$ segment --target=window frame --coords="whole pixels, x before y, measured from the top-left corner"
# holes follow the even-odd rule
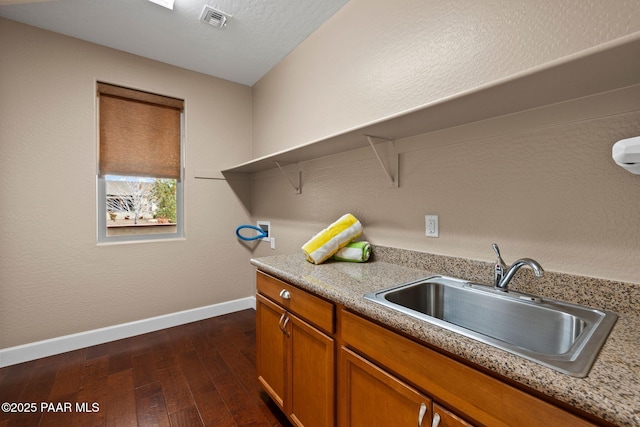
[[[184,239],[184,189],[185,167],[185,116],[186,102],[184,107],[180,112],[180,176],[176,183],[176,217],[175,232],[167,233],[136,234],[112,236],[108,236],[107,218],[108,214],[107,209],[107,186],[105,177],[100,175],[100,165],[99,161],[100,143],[100,107],[99,97],[96,95],[96,144],[97,154],[96,158],[97,230],[97,244],[145,242],[173,240]]]

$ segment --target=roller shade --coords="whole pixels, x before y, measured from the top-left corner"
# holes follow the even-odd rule
[[[106,84],[98,82],[99,114],[99,172],[100,176],[109,175],[142,176],[163,178],[180,179],[181,159],[181,134],[180,117],[184,104],[182,100]]]

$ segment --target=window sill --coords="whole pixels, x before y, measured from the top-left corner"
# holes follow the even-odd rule
[[[129,240],[109,241],[97,242],[95,246],[113,246],[131,244],[150,243],[154,243],[175,242],[186,241],[186,237],[167,237],[169,238],[159,237],[161,238],[147,239],[135,239]]]

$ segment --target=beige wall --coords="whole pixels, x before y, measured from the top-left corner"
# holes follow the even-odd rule
[[[216,171],[258,156],[289,148],[445,97],[640,30],[638,3],[621,1],[463,2],[352,0],[252,89],[5,20],[0,20],[0,204],[0,349],[248,296],[253,292],[249,256],[295,252],[314,232],[348,210],[362,218],[368,239],[375,243],[491,261],[490,242],[500,242],[507,262],[524,255],[538,258],[547,269],[638,282],[638,269],[639,179],[612,165],[609,146],[616,138],[639,134],[637,95],[617,94],[610,110],[594,113],[598,101],[580,107],[576,116],[555,123],[548,112],[534,125],[523,126],[517,118],[400,140],[401,188],[388,189],[370,153],[351,153],[303,165],[303,194],[295,195],[282,175],[269,171],[254,178],[252,218],[271,220],[278,250],[272,252],[266,244],[239,245],[232,229],[250,217],[225,181],[193,179],[196,169]],[[96,246],[96,135],[94,81],[101,80],[186,99],[186,239],[181,241]],[[425,214],[440,214],[441,238],[423,238]],[[513,195],[509,204],[497,195]]]
[[[252,294],[252,272],[246,250],[237,244],[233,231],[237,224],[247,221],[248,216],[225,181],[193,179],[194,171],[200,169],[220,170],[226,165],[246,161],[251,151],[251,95],[250,88],[9,21],[0,19],[0,198],[0,348],[7,347],[246,297]],[[96,245],[96,128],[95,85],[96,79],[186,99],[186,121],[185,240],[137,244]]]
[[[374,0],[351,0],[253,87],[254,130],[253,155],[258,157],[313,141],[495,81],[640,30],[640,2],[620,0],[592,1],[576,0],[500,1]]]
[[[269,250],[267,243],[260,243],[256,256],[301,252],[300,247],[313,235],[344,213],[351,212],[363,222],[365,238],[375,244],[493,262],[495,258],[490,243],[497,242],[507,263],[526,256],[538,260],[547,270],[608,279],[640,283],[640,178],[615,165],[611,157],[611,146],[616,140],[640,134],[640,86],[605,95],[400,140],[395,144],[399,154],[399,189],[389,188],[386,177],[370,150],[363,149],[302,163],[302,193],[297,195],[278,169],[257,173],[252,180],[252,209],[255,219],[270,220],[277,250]],[[440,234],[438,238],[425,238],[425,218],[427,214],[439,214]]]
[[[638,88],[631,89],[397,141],[396,146],[400,153],[400,189],[387,189],[384,174],[369,151],[351,152],[299,165],[303,170],[302,194],[297,196],[278,170],[259,173],[253,179],[252,212],[255,219],[271,220],[278,250],[274,251],[261,242],[256,255],[296,252],[307,239],[345,212],[352,212],[364,222],[365,237],[378,244],[489,261],[495,259],[490,244],[497,241],[507,262],[526,256],[537,258],[547,270],[640,283],[640,178],[616,166],[611,159],[611,145],[620,138],[640,135],[640,94]],[[459,2],[353,0],[254,86],[254,158],[300,145],[482,85],[640,30],[640,3],[619,1]],[[424,235],[426,213],[440,215],[440,238],[428,239]]]

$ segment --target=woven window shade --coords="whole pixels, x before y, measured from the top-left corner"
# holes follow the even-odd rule
[[[99,171],[100,175],[120,175],[180,179],[181,159],[181,132],[180,117],[184,101],[176,99],[105,84],[98,82],[99,112]]]

